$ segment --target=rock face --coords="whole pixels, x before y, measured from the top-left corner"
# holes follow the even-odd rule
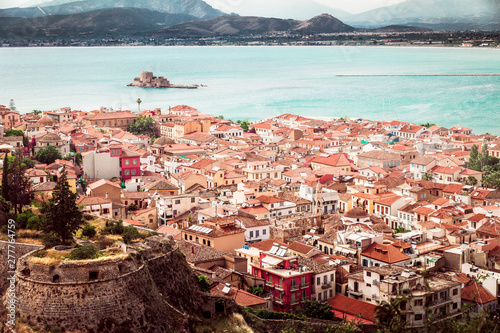
[[[190,324],[187,313],[202,316],[215,311],[215,302],[222,300],[200,292],[196,278],[181,253],[172,248],[171,244],[160,237],[149,239],[136,250],[127,248],[129,255],[114,259],[71,262],[63,262],[53,265],[32,261],[28,255],[21,258],[16,273],[17,280],[16,293],[18,298],[17,311],[29,323],[51,327],[57,326],[67,331],[98,332],[188,332]]]

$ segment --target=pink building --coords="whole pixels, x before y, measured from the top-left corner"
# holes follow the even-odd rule
[[[299,266],[297,256],[290,255],[287,248],[275,243],[270,251],[261,251],[259,258],[259,264],[251,264],[252,268],[252,274],[265,280],[265,290],[272,292],[273,311],[297,313],[302,309],[302,304],[307,300],[311,300],[311,276],[313,272],[310,268],[303,266]]]

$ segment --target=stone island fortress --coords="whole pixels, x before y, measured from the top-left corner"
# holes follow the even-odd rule
[[[140,77],[136,77],[132,83],[128,84],[128,86],[132,86],[148,88],[171,88],[192,89],[196,89],[203,86],[203,85],[194,84],[190,85],[185,85],[173,84],[166,78],[162,76],[157,77],[153,75],[153,72],[145,71],[141,73]]]

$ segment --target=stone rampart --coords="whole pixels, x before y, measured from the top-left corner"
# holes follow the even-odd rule
[[[26,254],[43,248],[45,247],[42,245],[37,245],[31,244],[17,243],[13,244],[6,241],[0,241],[0,295],[2,294],[6,285],[7,281],[7,277],[8,271],[11,271],[8,266],[9,266],[9,259],[13,260],[9,256],[9,249],[8,245],[14,245],[14,249],[10,248],[14,252],[10,252],[10,255],[14,256],[16,265],[20,258]]]

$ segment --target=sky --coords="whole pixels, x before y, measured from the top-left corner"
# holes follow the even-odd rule
[[[276,0],[268,0],[264,1],[258,0],[204,0],[214,7],[226,11],[235,12],[241,15],[256,15],[267,16],[272,12],[265,8],[273,7],[268,5],[279,2],[288,3],[294,2],[292,1]],[[405,1],[406,0],[301,0],[305,2],[316,2],[321,5],[325,5],[332,8],[338,8],[353,13],[358,13],[380,7],[391,5]],[[19,7],[29,6],[48,1],[49,0],[0,0],[0,8]]]

